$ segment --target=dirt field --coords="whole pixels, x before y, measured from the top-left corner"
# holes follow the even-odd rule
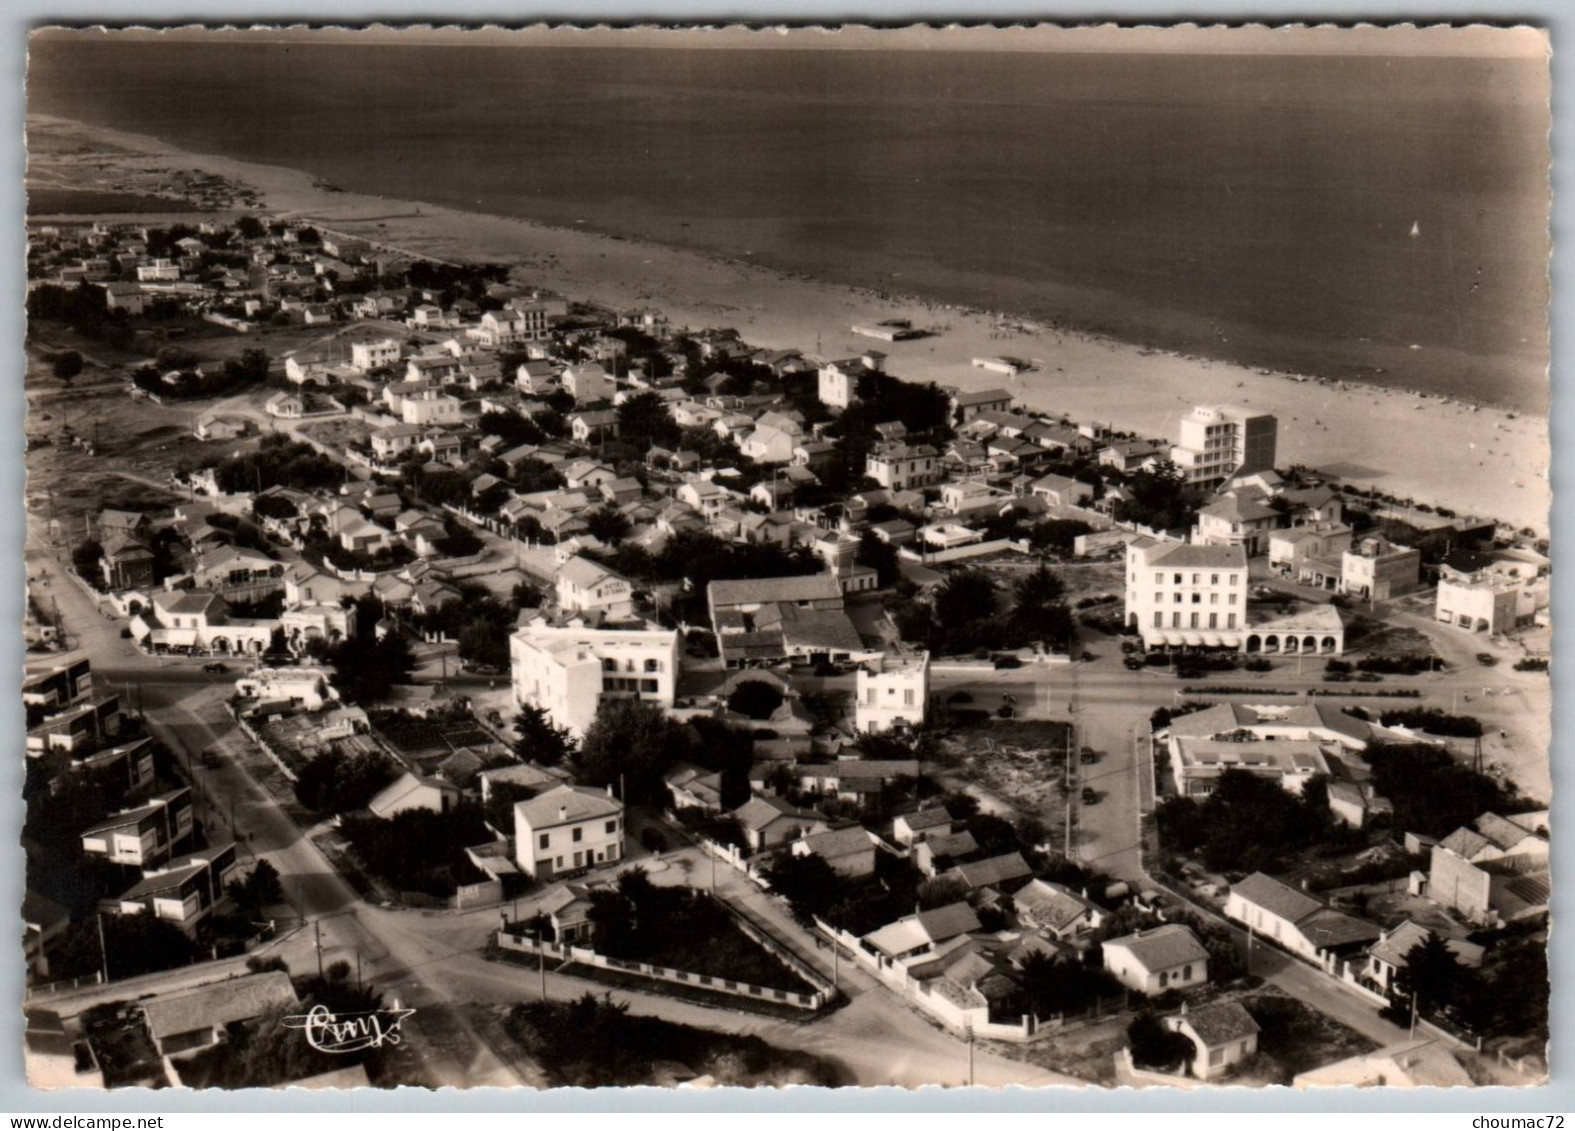
[[[941,739],[936,763],[961,780],[977,783],[1024,814],[1035,816],[1048,824],[1064,819],[1065,791],[1063,786],[1066,727],[1058,723],[996,720],[986,725],[967,728]]]

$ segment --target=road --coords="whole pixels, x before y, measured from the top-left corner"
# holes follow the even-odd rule
[[[75,650],[52,659],[91,658],[99,685],[130,687],[133,694],[122,698],[123,711],[139,705],[152,732],[182,756],[200,791],[218,804],[198,807],[210,828],[232,825],[239,842],[249,854],[267,859],[278,869],[287,898],[306,927],[276,949],[299,975],[319,964],[328,964],[343,959],[354,963],[359,954],[368,980],[381,982],[386,971],[413,971],[405,985],[407,1005],[451,1005],[445,989],[422,976],[422,951],[405,951],[387,942],[362,919],[372,911],[246,767],[245,740],[221,703],[231,686],[202,672],[198,661],[163,660],[145,655],[119,636],[118,624],[105,618],[95,602],[46,551],[30,529],[27,562],[30,577],[46,577]],[[428,1064],[436,1080],[475,1086],[512,1086],[522,1081],[472,1032],[470,1050],[463,1057],[427,1056]],[[207,770],[195,756],[210,747],[221,752],[221,767]],[[419,1033],[419,1016],[408,1023]]]

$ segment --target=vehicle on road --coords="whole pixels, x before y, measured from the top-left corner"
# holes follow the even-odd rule
[[[1092,787],[1084,787],[1081,792],[1081,800],[1084,805],[1093,805],[1098,803],[1099,795]]]
[[[995,669],[1016,669],[1022,667],[1022,662],[1017,656],[1011,655],[1001,655],[994,657],[993,661]]]
[[[211,747],[203,750],[200,756],[202,763],[206,768],[213,769],[219,768],[222,763],[220,756],[216,748]]]
[[[1484,666],[1496,666],[1498,662],[1498,658],[1491,653],[1485,652],[1478,652],[1475,657],[1478,663]]]
[[[1124,666],[1129,670],[1139,671],[1148,666],[1142,657],[1135,655],[1127,655],[1124,660]]]
[[[1092,662],[1097,658],[1094,653],[1084,650],[1086,651],[1082,651],[1079,658],[1081,662]]]
[[[1097,763],[1099,759],[1099,753],[1093,749],[1085,746],[1080,753],[1080,763],[1084,765],[1091,765]]]
[[[227,665],[221,662],[215,661],[203,665],[201,670],[207,673],[222,674],[228,671]]]

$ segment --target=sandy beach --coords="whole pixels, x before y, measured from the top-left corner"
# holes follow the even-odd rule
[[[715,257],[648,243],[406,201],[329,190],[301,171],[176,150],[154,138],[34,117],[29,121],[116,147],[114,160],[139,167],[203,170],[256,188],[266,209],[446,260],[508,262],[522,280],[620,308],[655,306],[679,326],[733,326],[752,344],[834,359],[875,347],[888,355],[888,370],[903,378],[971,389],[1002,386],[1029,407],[1155,437],[1174,437],[1177,418],[1194,404],[1231,403],[1276,413],[1280,421],[1279,462],[1319,468],[1391,494],[1547,532],[1550,449],[1547,417],[1471,405],[1415,393],[1273,373],[1030,324],[1020,319],[837,285]],[[851,326],[904,318],[933,335],[890,344],[855,335]],[[1033,360],[1035,368],[1013,379],[972,366],[972,358],[1002,354]]]

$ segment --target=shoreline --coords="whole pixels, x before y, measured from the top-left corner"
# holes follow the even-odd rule
[[[678,327],[734,326],[751,346],[800,349],[809,357],[834,358],[879,348],[895,376],[974,390],[1001,386],[1030,408],[1173,441],[1176,419],[1194,404],[1233,403],[1273,412],[1280,420],[1279,463],[1322,468],[1362,486],[1547,533],[1551,492],[1547,478],[1551,457],[1547,417],[1395,387],[1272,371],[1046,325],[1040,320],[777,270],[741,257],[439,205],[329,189],[310,172],[181,150],[159,139],[35,113],[28,121],[129,150],[109,160],[201,169],[256,188],[264,210],[443,260],[507,262],[523,280],[587,301],[623,308],[656,307]],[[928,338],[891,343],[852,334],[851,325],[900,318],[937,332]],[[973,367],[972,358],[999,354],[1033,358],[1038,366],[1013,379]]]

